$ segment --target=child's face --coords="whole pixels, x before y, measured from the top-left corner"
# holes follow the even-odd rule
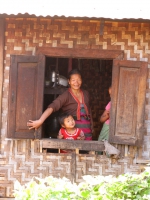
[[[62,126],[67,129],[71,128],[69,129],[74,128],[75,124],[75,121],[72,116],[68,116],[68,117],[64,119],[64,124]]]

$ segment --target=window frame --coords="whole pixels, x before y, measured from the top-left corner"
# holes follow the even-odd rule
[[[74,49],[62,48],[42,47],[38,47],[36,53],[37,54],[42,54],[49,57],[58,57],[73,58],[98,59],[113,60],[117,59],[118,60],[123,60],[124,54],[125,53],[121,50],[109,50],[89,49]],[[68,147],[68,146],[68,142],[72,143],[69,146],[71,146],[75,149],[89,150],[91,151],[94,147],[98,149],[97,150],[101,151],[103,150],[104,152],[104,146],[103,142],[98,141],[91,141],[94,142],[92,145],[90,140],[90,142],[86,141],[81,141],[79,145],[78,143],[80,142],[78,140],[75,144],[74,141],[62,141],[60,140],[55,141],[55,139],[44,139],[43,137],[42,142],[42,147],[43,149],[50,148],[56,148],[61,149],[59,148],[64,148]],[[87,143],[87,149],[85,145],[85,144]]]
[[[5,33],[5,20],[4,18],[0,18],[0,113],[2,113],[2,96],[3,90],[2,91],[3,87],[2,89],[3,85],[3,78],[4,74],[3,76],[4,62],[4,49]],[[0,116],[0,127],[2,127],[2,114]]]
[[[121,50],[110,50],[88,49],[74,49],[62,48],[44,47],[39,47],[38,49],[37,47],[36,55],[34,56],[38,56],[42,55],[52,57],[57,57],[74,58],[97,59],[113,60],[123,60],[124,52]],[[58,141],[58,143],[62,143],[64,141]],[[48,139],[41,138],[43,141]],[[36,137],[33,139],[40,139],[39,137],[37,138]],[[42,143],[45,144],[47,149],[47,143]],[[83,144],[84,144],[85,141],[83,141]],[[42,131],[41,128],[40,131]],[[83,146],[85,146],[84,145],[80,145]],[[42,147],[45,148],[45,146]],[[42,132],[41,135],[42,137]],[[36,136],[36,133],[35,134]]]

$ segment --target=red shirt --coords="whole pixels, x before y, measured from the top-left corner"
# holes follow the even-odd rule
[[[75,133],[74,134],[70,134],[65,130],[67,129],[61,128],[59,132],[59,135],[63,135],[63,139],[68,139],[77,140],[78,137],[83,137],[84,135],[83,131],[81,129],[77,128],[76,129]]]
[[[70,134],[63,128],[61,128],[59,132],[60,133],[58,134],[63,136],[63,139],[77,140],[78,137],[84,137],[84,134],[82,130],[78,128],[77,127],[74,134]],[[61,152],[59,153],[69,153],[73,152],[73,150],[64,149],[59,151]]]

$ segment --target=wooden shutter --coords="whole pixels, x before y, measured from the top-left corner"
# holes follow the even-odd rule
[[[146,62],[130,61],[124,61],[114,60],[113,68],[112,81],[112,89],[111,108],[111,112],[110,114],[111,118],[110,127],[109,142],[112,143],[140,146],[142,145],[144,125],[144,117],[145,101],[146,91],[147,69],[148,65]]]
[[[11,55],[10,78],[9,101],[8,127],[8,137],[15,138],[41,138],[41,129],[39,129],[35,132],[34,130],[29,130],[27,126],[27,121],[31,119],[32,120],[38,119],[42,113],[43,103],[44,80],[45,64],[45,56],[42,55],[38,56],[29,56],[15,55]]]

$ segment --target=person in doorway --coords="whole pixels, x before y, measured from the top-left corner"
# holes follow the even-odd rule
[[[61,109],[62,113],[66,112],[71,115],[72,115],[76,123],[75,127],[80,129],[84,132],[85,136],[85,140],[92,140],[92,128],[91,130],[92,119],[90,107],[89,93],[85,90],[82,90],[81,87],[82,83],[82,79],[80,71],[78,69],[74,69],[69,72],[68,77],[68,82],[70,87],[62,94],[60,95],[51,103],[38,120],[30,120],[26,123],[30,130],[31,129],[38,129],[43,123],[52,113]]]
[[[112,155],[116,158],[119,158],[120,152],[119,150],[112,145],[108,143],[109,135],[109,129],[110,119],[110,115],[111,101],[106,105],[105,110],[101,116],[100,118],[100,122],[104,123],[98,139],[100,141],[104,141],[105,150],[106,154],[106,155],[109,159]],[[111,97],[111,87],[112,89],[111,85],[108,90],[108,91],[110,95],[110,99]],[[102,152],[96,152],[100,155],[101,155],[104,153]]]
[[[58,134],[57,138],[60,139],[78,140],[84,140],[85,138],[84,134],[82,130],[78,128],[75,128],[75,121],[73,117],[69,114],[65,113],[62,113],[59,117],[58,119],[61,126],[61,128]],[[68,153],[72,152],[72,150],[60,150],[60,153]]]
[[[106,105],[105,110],[101,116],[100,118],[100,122],[103,123],[104,123],[98,139],[100,141],[108,140],[109,134],[109,127],[110,119],[110,115],[111,101]],[[111,99],[111,85],[108,90],[110,97]]]

